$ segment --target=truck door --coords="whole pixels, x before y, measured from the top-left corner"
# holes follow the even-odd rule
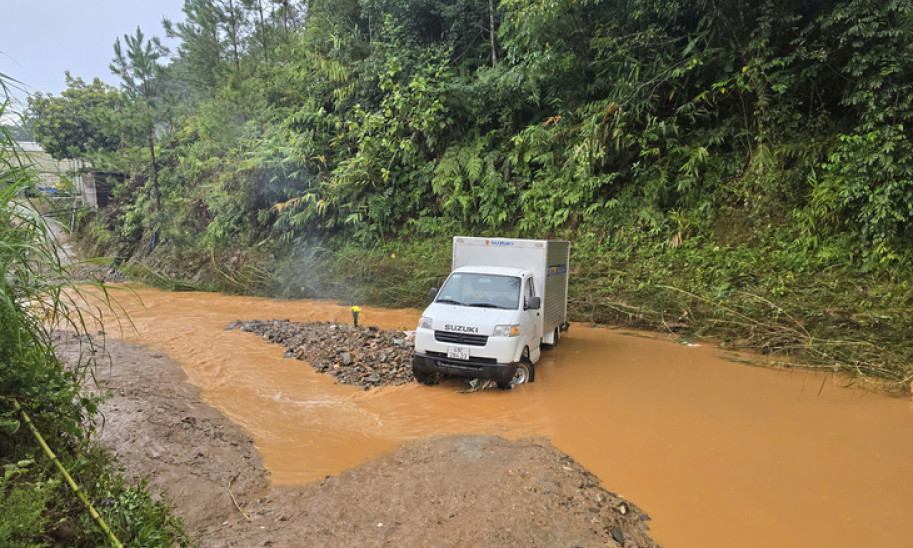
[[[524,323],[526,326],[525,333],[526,339],[525,343],[530,348],[530,358],[534,364],[538,360],[540,340],[542,336],[541,305],[539,310],[526,309],[526,304],[530,298],[537,295],[537,293],[532,276],[525,279],[524,296]]]

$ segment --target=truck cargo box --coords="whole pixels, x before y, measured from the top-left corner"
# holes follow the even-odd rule
[[[545,344],[553,344],[554,329],[564,329],[567,322],[567,303],[569,256],[570,245],[568,241],[469,237],[458,236],[453,238],[452,269],[470,266],[483,266],[519,268],[533,272],[536,285],[540,290],[542,305],[543,336]]]

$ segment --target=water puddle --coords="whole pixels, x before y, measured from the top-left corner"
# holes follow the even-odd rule
[[[557,350],[546,352],[537,369],[537,382],[509,392],[489,391],[461,395],[455,382],[433,387],[413,385],[369,391],[340,385],[297,360],[283,359],[283,349],[246,332],[223,330],[235,319],[350,320],[348,309],[325,302],[274,300],[203,293],[173,293],[138,288],[145,307],[125,292],[118,298],[137,330],[120,333],[111,323],[107,335],[150,344],[180,363],[206,400],[252,434],[276,485],[302,484],[331,475],[391,451],[407,439],[451,433],[493,433],[513,438],[531,435],[544,436],[598,475],[607,487],[633,500],[653,516],[652,534],[659,543],[672,547],[895,547],[911,545],[913,537],[913,405],[908,401],[841,387],[835,378],[804,372],[765,369],[734,364],[711,347],[682,345],[648,336],[630,337],[619,331],[574,325]],[[361,309],[361,322],[387,328],[414,327],[419,311]]]

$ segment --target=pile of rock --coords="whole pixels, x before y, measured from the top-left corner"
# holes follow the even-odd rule
[[[355,326],[330,322],[318,322],[300,323],[287,320],[251,321],[238,320],[228,326],[226,330],[240,330],[257,334],[267,342],[283,345],[286,349],[285,357],[306,361],[318,371],[333,375],[341,383],[359,386],[367,390],[373,387],[403,385],[414,381],[411,367],[412,345],[412,333],[398,330],[385,330],[372,326]]]

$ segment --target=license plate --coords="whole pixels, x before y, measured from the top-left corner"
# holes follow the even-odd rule
[[[450,346],[452,347],[448,347],[448,358],[462,360],[469,360],[470,356],[469,349],[468,347],[454,347]]]

